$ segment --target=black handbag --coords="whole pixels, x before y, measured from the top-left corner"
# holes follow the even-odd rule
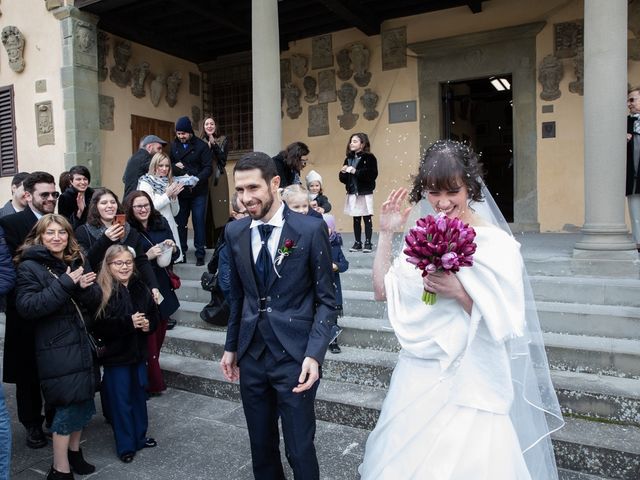
[[[211,273],[204,271],[201,277],[201,287],[206,291],[212,292],[217,289],[217,277],[218,273]]]
[[[216,288],[212,293],[211,301],[206,305],[200,313],[200,318],[207,323],[218,326],[227,326],[230,313],[230,309],[228,304],[221,292]]]

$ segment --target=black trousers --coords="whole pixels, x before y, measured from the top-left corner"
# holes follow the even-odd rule
[[[308,391],[296,394],[291,391],[298,383],[301,368],[301,364],[287,355],[285,359],[277,361],[266,347],[258,360],[246,353],[239,362],[241,396],[250,438],[254,476],[256,480],[285,480],[280,454],[279,443],[278,417],[282,423],[286,457],[293,471],[296,480],[319,480],[319,468],[314,443],[316,426],[314,404],[318,382]]]

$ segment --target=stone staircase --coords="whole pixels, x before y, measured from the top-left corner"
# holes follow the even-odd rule
[[[528,258],[525,241],[523,251],[531,277],[545,339],[553,380],[567,423],[566,427],[552,436],[562,479],[640,479],[640,280],[570,276],[551,239],[547,247],[554,255],[545,256],[538,250]],[[317,415],[319,419],[365,429],[372,429],[377,419],[400,347],[386,318],[385,305],[374,301],[371,285],[371,269],[373,254],[349,253],[344,249],[351,267],[342,277],[345,317],[340,320],[343,331],[339,340],[344,352],[338,355],[328,353],[323,368],[323,378],[317,396]],[[182,307],[175,315],[179,326],[168,332],[161,360],[168,384],[173,387],[230,400],[239,400],[239,386],[225,381],[220,372],[218,362],[224,349],[225,329],[209,326],[197,316],[210,295],[200,289],[199,280],[203,268],[194,266],[192,257],[189,264],[175,266],[183,285],[179,291]],[[351,245],[346,234],[345,245]]]

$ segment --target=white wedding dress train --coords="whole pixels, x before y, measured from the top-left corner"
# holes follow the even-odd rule
[[[474,303],[469,316],[455,300],[438,298],[435,305],[427,306],[421,301],[422,283],[420,272],[407,262],[403,255],[397,257],[385,278],[389,317],[402,348],[377,425],[367,440],[364,460],[359,470],[362,480],[532,480],[510,413],[514,397],[508,340],[523,337],[525,329],[522,270],[523,266],[518,243],[503,231],[493,227],[476,227],[477,249],[472,267],[464,267],[456,274]],[[548,477],[534,480],[548,480],[554,477],[555,464]]]

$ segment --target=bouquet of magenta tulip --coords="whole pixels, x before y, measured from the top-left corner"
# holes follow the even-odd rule
[[[405,238],[406,247],[403,252],[408,256],[407,261],[423,271],[422,276],[439,271],[456,273],[461,267],[473,265],[473,255],[476,250],[475,238],[476,234],[474,229],[457,218],[450,218],[442,213],[435,217],[431,215],[418,220],[415,227],[411,228]],[[425,290],[422,297],[423,302],[427,305],[433,305],[436,301],[436,294]]]

